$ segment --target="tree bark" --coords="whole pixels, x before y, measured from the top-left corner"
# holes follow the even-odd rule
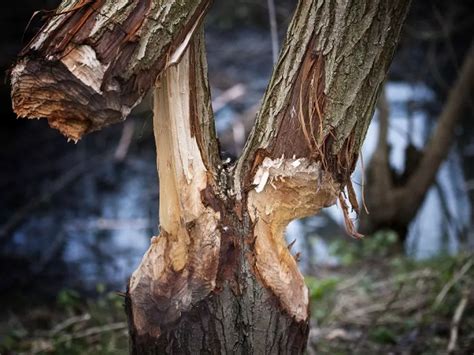
[[[284,227],[292,220],[318,212],[321,208],[334,204],[347,184],[373,111],[379,88],[384,79],[406,10],[407,3],[385,6],[371,1],[361,8],[318,6],[317,2],[301,1],[297,9],[253,132],[242,156],[235,167],[228,168],[219,163],[217,171],[207,167],[191,180],[173,183],[162,178],[163,171],[187,169],[187,163],[175,164],[161,160],[160,156],[187,155],[198,150],[185,143],[164,149],[162,142],[176,134],[160,130],[166,126],[160,119],[176,122],[182,119],[183,134],[192,142],[193,132],[185,129],[187,119],[194,123],[195,117],[174,113],[169,109],[183,104],[182,100],[196,102],[193,96],[204,97],[189,78],[190,97],[177,97],[173,93],[180,93],[180,75],[191,78],[188,61],[205,60],[193,46],[176,68],[170,68],[162,77],[155,93],[158,166],[162,190],[160,211],[170,212],[176,221],[174,233],[167,225],[168,216],[160,213],[161,231],[130,282],[128,306],[132,332],[132,352],[137,353],[303,353],[308,333],[309,304],[307,287],[283,238]],[[214,137],[194,131],[201,153]],[[196,205],[196,214],[191,216],[172,206],[181,198],[187,210]],[[169,198],[169,186],[181,187],[181,196]],[[205,71],[196,71],[195,75],[205,76]],[[197,181],[202,181],[202,185],[190,188]],[[201,191],[201,200],[192,194]],[[191,159],[194,168],[199,157]],[[202,153],[203,166],[208,158]],[[347,23],[360,24],[350,28]],[[185,106],[180,112],[189,112]]]
[[[211,109],[202,31],[196,29],[193,20],[202,18],[206,1],[188,5],[191,11],[173,21],[172,17],[159,18],[163,25],[178,23],[168,38],[168,46],[178,43],[180,60],[169,62],[169,50],[153,51],[153,62],[145,52],[142,57],[128,56],[128,67],[148,74],[147,85],[160,73],[155,86],[154,127],[160,183],[160,235],[152,239],[151,245],[129,283],[126,306],[130,326],[131,352],[135,354],[182,353],[299,354],[304,352],[309,329],[309,295],[302,275],[285,242],[284,229],[291,220],[313,214],[339,200],[342,205],[351,234],[358,236],[349,218],[343,192],[347,184],[350,203],[356,207],[350,178],[378,96],[396,45],[409,1],[383,2],[372,0],[357,1],[301,0],[298,5],[253,130],[242,155],[235,165],[228,166],[220,160]],[[65,108],[74,95],[59,101],[61,109],[32,110],[44,104],[41,98],[25,98],[32,85],[23,85],[31,73],[45,75],[62,58],[41,68],[45,60],[40,52],[40,64],[29,70],[28,63],[38,60],[26,53],[13,70],[13,94],[16,111],[28,115],[45,114],[50,120],[66,125],[60,130],[74,138],[114,121],[116,115],[105,109],[101,121],[94,120],[85,128],[68,129],[78,122],[85,122],[81,94],[77,99],[82,106],[72,106],[66,115]],[[135,96],[135,76],[117,72],[121,78],[118,93]],[[98,81],[101,90],[106,90],[108,75]],[[71,88],[92,86],[72,80]],[[97,95],[103,100],[110,98],[108,92],[103,91]],[[46,77],[60,86],[65,84],[52,77]],[[116,50],[119,57],[123,56],[124,47]],[[137,34],[140,39],[154,30]],[[169,6],[184,3],[172,1]],[[169,48],[161,43],[157,47]]]
[[[132,354],[161,353],[268,353],[272,349],[278,353],[302,353],[308,329],[304,318],[295,319],[278,305],[278,299],[260,283],[252,267],[253,225],[247,214],[239,216],[241,206],[229,192],[227,177],[228,172],[219,160],[213,129],[203,43],[201,34],[193,40],[178,66],[169,68],[160,78],[155,88],[155,116],[154,121],[160,182],[160,236],[153,239],[151,246],[130,282],[127,305],[131,328]],[[299,286],[305,287],[301,278]]]

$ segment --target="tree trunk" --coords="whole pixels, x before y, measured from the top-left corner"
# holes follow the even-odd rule
[[[291,220],[316,213],[322,208],[340,201],[350,234],[359,236],[353,227],[343,193],[347,185],[349,202],[357,209],[350,178],[376,102],[397,42],[409,1],[382,2],[375,0],[347,2],[301,0],[298,5],[253,130],[242,155],[235,165],[227,166],[220,159],[211,109],[202,31],[189,23],[202,17],[205,0],[189,8],[194,15],[186,13],[175,21],[165,16],[154,22],[155,27],[165,19],[176,25],[165,39],[170,43],[181,43],[175,51],[153,52],[153,68],[145,86],[160,73],[155,86],[154,127],[160,183],[160,235],[153,238],[150,247],[130,281],[126,301],[130,327],[132,354],[180,353],[295,354],[304,353],[309,329],[309,295],[303,278],[285,242],[284,229]],[[63,59],[51,59],[44,74],[40,67],[27,65],[38,59],[25,55],[13,70],[13,93],[16,111],[26,115],[42,114],[65,127],[85,121],[75,113],[85,113],[73,106],[69,117],[66,112],[70,98],[57,100],[53,109],[36,98],[25,98],[29,88],[22,80],[33,74],[47,75],[48,68],[64,67]],[[93,120],[86,129],[61,130],[74,138],[116,120],[115,113],[109,119]],[[138,95],[124,88],[134,87],[135,77],[117,72],[120,94]],[[148,53],[128,57],[130,67],[144,69]],[[90,81],[73,81],[72,87],[91,91]],[[101,89],[107,90],[108,76],[97,79]],[[66,75],[77,74],[76,67],[70,66]],[[115,56],[125,55],[118,48]],[[100,98],[107,98],[108,93],[103,91]],[[89,110],[85,104],[80,110]],[[93,106],[90,113],[98,111]]]
[[[296,317],[282,308],[277,297],[263,286],[254,270],[255,256],[251,254],[255,244],[254,225],[243,205],[233,197],[229,170],[220,163],[214,134],[202,37],[201,33],[193,40],[178,66],[169,68],[160,78],[155,89],[155,111],[154,122],[160,183],[160,236],[153,239],[151,247],[130,282],[127,305],[132,339],[132,354],[159,353],[284,353],[302,353],[308,331],[306,320],[308,302],[306,289],[301,275],[297,274],[297,281],[283,278],[279,282],[288,281],[290,287],[296,286],[294,293],[299,298],[306,298]],[[293,271],[297,272],[296,263],[286,251]]]

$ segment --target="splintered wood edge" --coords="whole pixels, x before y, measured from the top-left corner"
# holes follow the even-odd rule
[[[195,69],[190,67],[190,51],[189,47],[183,55],[179,65],[168,68],[157,83],[155,91],[154,125],[157,148],[157,159],[160,183],[160,236],[154,238],[138,269],[134,272],[130,282],[130,293],[135,327],[141,335],[146,334],[156,337],[161,334],[162,328],[176,320],[194,304],[204,298],[215,288],[221,239],[218,227],[220,214],[202,203],[201,193],[211,182],[196,136],[192,134],[191,124],[192,120],[191,115],[196,113],[189,107],[195,91],[188,88],[193,85],[191,71]]]
[[[334,204],[340,192],[340,184],[335,182],[330,174],[322,170],[320,163],[314,163],[305,158],[295,159],[287,159],[283,157],[278,159],[265,158],[258,168],[253,179],[254,189],[248,193],[248,210],[255,225],[254,229],[255,245],[255,266],[265,285],[275,294],[289,314],[299,321],[307,320],[309,303],[308,290],[303,277],[294,258],[290,252],[284,237],[284,229],[290,221],[317,213],[320,209]]]

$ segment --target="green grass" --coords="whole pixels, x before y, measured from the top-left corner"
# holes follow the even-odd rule
[[[313,335],[310,339],[310,349],[319,354],[376,354],[395,353],[418,354],[441,354],[446,353],[451,334],[453,316],[463,297],[467,297],[468,303],[462,314],[459,326],[456,354],[474,354],[474,275],[473,254],[462,254],[455,256],[442,255],[425,261],[417,261],[393,252],[396,241],[389,233],[381,233],[354,244],[337,242],[331,249],[343,260],[343,266],[338,268],[316,270],[314,275],[307,277],[312,303]]]
[[[0,353],[57,354],[66,354],[70,355],[81,354],[115,354],[128,354],[128,345],[125,314],[123,307],[123,298],[115,293],[102,291],[96,299],[84,299],[75,290],[63,290],[58,293],[56,303],[51,305],[38,306],[33,309],[25,309],[25,312],[11,313],[1,326]]]

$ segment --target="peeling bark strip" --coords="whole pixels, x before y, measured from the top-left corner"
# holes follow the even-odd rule
[[[248,174],[250,166],[255,166],[255,159],[262,160],[261,155],[277,158],[282,157],[309,158],[323,163],[324,169],[330,171],[338,182],[347,182],[354,168],[359,149],[365,136],[381,86],[391,60],[408,7],[409,0],[391,1],[368,0],[364,1],[341,1],[301,0],[298,5],[279,59],[274,71],[255,125],[237,167],[236,183],[239,188],[242,182],[246,187],[254,178]]]
[[[35,118],[46,117],[50,125],[68,137],[77,140],[84,134],[125,119],[133,107],[137,105],[154,84],[155,79],[166,66],[178,61],[186,45],[210,4],[210,0],[165,1],[161,0],[65,0],[47,23],[20,54],[11,74],[13,110],[21,117]]]

